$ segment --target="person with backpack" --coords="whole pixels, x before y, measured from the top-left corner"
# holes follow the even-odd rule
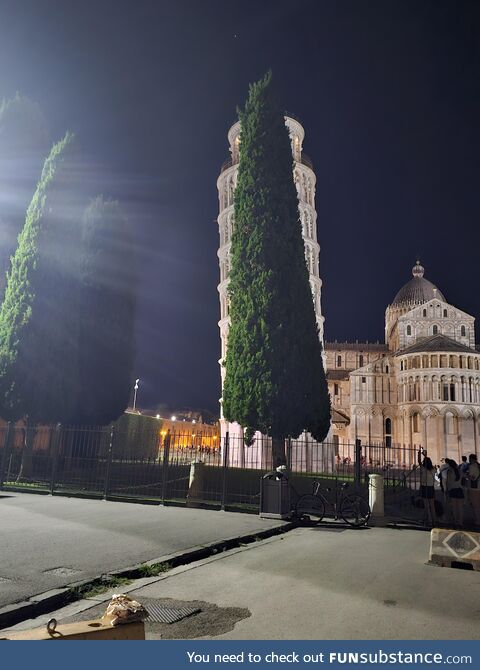
[[[458,466],[455,460],[449,458],[445,458],[445,462],[448,467],[446,471],[445,486],[447,498],[451,503],[455,527],[458,528],[463,526],[464,495],[461,483],[461,477]]]
[[[470,454],[469,459],[468,479],[469,485],[469,500],[472,507],[475,525],[480,525],[480,467],[477,460],[477,456],[474,454]]]
[[[434,489],[435,481],[435,473],[433,464],[431,460],[427,455],[425,449],[421,448],[418,452],[418,462],[420,469],[420,495],[423,500],[427,519],[433,528],[436,522],[435,501],[435,493]]]

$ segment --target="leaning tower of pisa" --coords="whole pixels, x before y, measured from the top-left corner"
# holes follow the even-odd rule
[[[311,160],[301,151],[305,132],[299,121],[287,115],[285,121],[290,134],[294,164],[294,178],[298,194],[300,218],[305,248],[305,253],[320,339],[323,345],[323,326],[324,318],[321,311],[321,281],[319,273],[319,245],[317,241],[317,216],[314,203],[316,179]],[[229,324],[227,287],[230,268],[230,254],[232,230],[234,223],[233,195],[235,190],[238,172],[240,132],[240,123],[236,122],[229,130],[228,135],[230,158],[223,164],[217,182],[219,198],[219,213],[218,217],[219,235],[219,247],[218,254],[220,270],[220,281],[218,288],[220,303],[220,319],[219,323],[221,342],[221,355],[220,364],[223,388],[225,370],[221,364],[226,354]]]

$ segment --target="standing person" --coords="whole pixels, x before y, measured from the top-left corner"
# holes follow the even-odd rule
[[[470,454],[469,459],[469,468],[468,472],[469,488],[469,500],[472,507],[475,525],[480,525],[480,467],[477,460],[477,456],[474,454]]]
[[[440,485],[440,488],[442,492],[443,502],[444,508],[446,512],[447,509],[447,501],[446,482],[446,478],[448,466],[445,462],[445,458],[442,458],[438,467],[437,465],[437,472],[436,477]]]
[[[434,472],[434,467],[431,460],[427,455],[427,453],[422,447],[418,452],[418,463],[420,467],[420,494],[423,500],[427,519],[433,528],[436,522],[434,485],[435,483]]]
[[[463,517],[464,495],[461,483],[461,477],[458,466],[455,460],[447,458],[445,458],[445,462],[449,468],[446,471],[446,488],[447,498],[451,503],[453,514],[454,523],[456,527],[462,527],[463,523]]]
[[[467,475],[469,468],[469,463],[466,456],[462,456],[462,462],[459,466],[459,470],[461,478],[461,482],[463,488],[467,486]]]

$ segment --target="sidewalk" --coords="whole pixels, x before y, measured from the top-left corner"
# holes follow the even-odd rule
[[[480,593],[479,573],[425,565],[428,559],[429,533],[403,529],[375,528],[357,530],[325,527],[321,528],[301,528],[175,569],[161,576],[138,581],[122,589],[144,604],[152,602],[174,606],[197,606],[202,611],[174,624],[146,623],[147,639],[199,639],[476,639],[478,635],[478,600]],[[100,617],[112,593],[105,593],[92,599],[79,602],[33,621],[26,622],[14,628],[30,628],[44,624],[53,615],[60,623]]]

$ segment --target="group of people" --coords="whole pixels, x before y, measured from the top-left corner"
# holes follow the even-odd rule
[[[480,467],[475,454],[470,454],[469,458],[462,456],[462,462],[459,466],[454,459],[447,458],[441,459],[441,465],[434,466],[425,450],[421,448],[418,453],[418,463],[420,467],[420,494],[424,502],[427,518],[432,526],[436,524],[439,510],[435,497],[435,486],[437,481],[442,491],[445,507],[451,510],[455,527],[459,528],[463,526],[464,506],[466,498],[471,506],[475,525],[480,526]]]

